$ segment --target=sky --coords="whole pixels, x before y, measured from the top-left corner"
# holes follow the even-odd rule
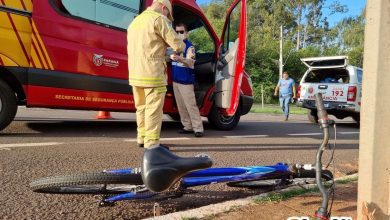
[[[366,3],[366,0],[336,0],[339,1],[341,5],[346,5],[348,9],[348,12],[343,14],[338,13],[338,14],[329,15],[329,9],[323,9],[323,16],[327,16],[328,18],[329,23],[331,27],[333,26],[344,18],[359,15],[363,9]],[[204,4],[211,2],[211,0],[196,0],[196,1],[199,5]],[[325,7],[329,6],[332,2],[336,1],[334,0],[325,0]]]

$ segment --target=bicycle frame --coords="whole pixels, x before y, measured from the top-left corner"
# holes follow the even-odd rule
[[[216,183],[233,182],[246,181],[264,179],[268,178],[269,179],[273,177],[280,180],[280,176],[287,175],[291,173],[287,164],[282,163],[278,163],[270,166],[259,166],[237,167],[215,168],[210,168],[202,170],[195,171],[188,174],[183,177],[180,183],[180,189],[185,189],[191,187],[212,184]],[[104,202],[109,202],[111,203],[123,200],[127,200],[146,199],[162,193],[154,193],[148,191],[147,193],[143,192],[139,193],[135,192],[130,192],[108,197],[104,199]],[[135,170],[130,168],[129,169],[111,170],[104,171],[109,173],[128,174],[132,173]]]

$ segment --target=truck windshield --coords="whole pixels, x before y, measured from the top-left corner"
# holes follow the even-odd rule
[[[308,83],[349,83],[350,78],[348,70],[344,69],[319,69],[317,70],[311,70],[306,76],[304,81]]]
[[[130,1],[126,0],[108,1],[85,0],[81,1],[67,0],[61,0],[62,4],[69,14],[75,17],[86,19],[91,21],[108,25],[124,29],[126,29],[131,22],[139,13],[140,5],[142,0],[136,0]]]

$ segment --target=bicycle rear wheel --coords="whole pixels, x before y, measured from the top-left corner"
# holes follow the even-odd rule
[[[310,184],[314,184],[315,182],[316,173],[315,170],[303,170],[298,173],[284,174],[277,176],[272,176],[268,178],[247,181],[237,182],[231,182],[227,183],[228,186],[233,187],[256,188],[266,188],[285,187],[295,185]],[[328,170],[322,170],[322,178],[326,181],[333,180],[333,173]]]
[[[49,177],[37,180],[30,183],[30,188],[35,192],[41,193],[58,194],[117,194],[130,191],[140,185],[144,185],[140,174],[123,174],[100,172],[95,172],[93,173],[89,173],[70,175]]]

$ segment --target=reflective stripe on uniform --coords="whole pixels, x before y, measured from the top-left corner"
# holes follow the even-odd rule
[[[145,136],[145,132],[144,128],[137,128],[138,137],[139,136],[143,136],[141,137]]]
[[[160,135],[158,134],[146,134],[144,138],[146,141],[149,140],[159,140],[160,139]]]
[[[157,93],[161,94],[159,93],[163,93],[167,91],[167,89],[164,85],[163,87],[157,87],[154,89],[158,92]]]
[[[131,82],[140,83],[144,83],[154,85],[158,85],[165,84],[165,80],[161,77],[147,77],[131,74],[129,77],[129,81]]]

